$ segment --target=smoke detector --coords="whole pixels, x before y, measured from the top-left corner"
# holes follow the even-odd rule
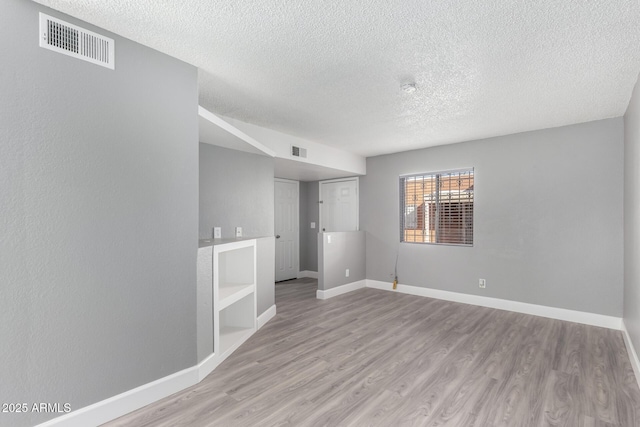
[[[406,83],[401,85],[401,90],[406,93],[411,94],[409,93],[414,93],[417,89],[416,84],[414,83]]]

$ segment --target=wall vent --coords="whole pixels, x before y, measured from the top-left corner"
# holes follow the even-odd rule
[[[305,158],[307,157],[307,150],[304,148],[299,147],[295,146],[291,146],[291,156]]]
[[[113,39],[100,35],[53,17],[40,13],[40,47],[41,47],[86,61],[112,69],[115,69],[114,56],[115,43]]]

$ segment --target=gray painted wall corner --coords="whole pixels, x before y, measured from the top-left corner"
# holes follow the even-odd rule
[[[198,249],[197,256],[197,359],[198,363],[202,362],[204,359],[214,352],[214,346],[213,339],[214,335],[213,322],[213,246],[207,246]]]
[[[350,283],[366,279],[366,270],[365,266],[366,258],[365,254],[366,248],[366,235],[364,231],[354,231],[352,232],[326,232],[318,234],[318,253],[321,254],[319,261],[318,290],[326,290]],[[345,275],[348,268],[349,276]]]
[[[257,287],[256,291],[257,295],[257,315],[259,316],[275,304],[275,237],[271,236],[257,239]]]
[[[625,140],[624,149],[624,273],[624,312],[623,319],[631,340],[636,351],[640,350],[640,264],[638,260],[640,256],[640,125],[640,84],[636,83],[627,111],[624,117]]]

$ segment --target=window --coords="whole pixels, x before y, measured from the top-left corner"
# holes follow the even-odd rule
[[[462,170],[417,174],[400,177],[400,206],[401,210],[400,221],[401,230],[400,239],[403,242],[467,245],[473,245],[474,168]]]

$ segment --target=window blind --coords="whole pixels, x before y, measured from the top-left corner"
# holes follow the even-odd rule
[[[473,245],[474,177],[474,168],[460,170],[406,175],[400,177],[400,239],[403,242],[465,245]]]

